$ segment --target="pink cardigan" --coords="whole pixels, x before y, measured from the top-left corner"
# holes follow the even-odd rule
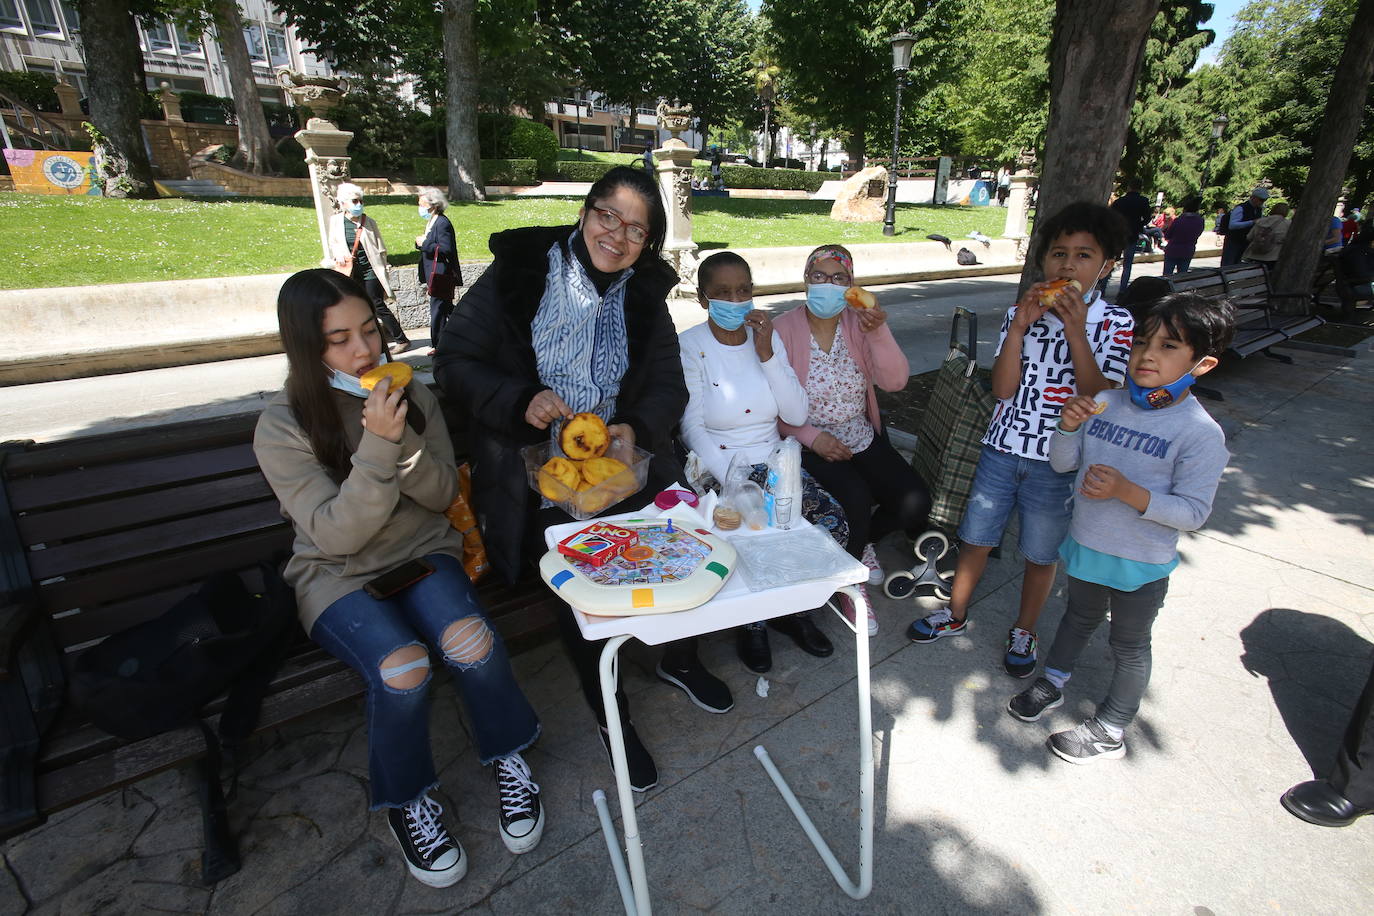
[[[869,382],[866,413],[876,432],[881,430],[881,422],[874,384],[886,391],[900,391],[906,386],[910,373],[909,364],[886,322],[874,331],[866,334],[861,331],[856,310],[846,307],[841,314],[837,332],[843,334],[846,346],[864,376]],[[799,383],[806,389],[809,370],[811,334],[805,306],[800,306],[784,314],[773,323],[782,340]],[[809,448],[822,431],[813,425],[793,426],[780,421],[778,425],[782,436],[794,435],[802,445]]]

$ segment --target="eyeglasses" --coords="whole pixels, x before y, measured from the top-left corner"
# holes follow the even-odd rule
[[[598,222],[602,228],[612,232],[624,227],[626,240],[635,245],[644,245],[648,239],[650,233],[646,228],[635,223],[624,220],[612,210],[594,206],[592,208],[598,215]]]
[[[813,270],[807,276],[808,282],[815,284],[825,284],[829,283],[848,287],[851,282],[851,277],[846,271],[840,271],[833,274],[829,274],[819,270]]]

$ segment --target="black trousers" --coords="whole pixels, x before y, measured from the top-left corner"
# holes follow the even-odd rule
[[[359,282],[365,289],[389,342],[409,342],[396,317],[387,306],[385,292],[379,280],[374,276],[365,279],[359,275],[359,270],[355,268],[353,279]]]
[[[870,446],[847,461],[831,462],[808,450],[803,450],[802,465],[839,503],[845,512],[850,532],[848,550],[855,558],[861,557],[866,544],[875,542],[891,532],[899,529],[914,537],[924,531],[932,504],[929,488],[890,443],[884,433],[876,436]]]
[[[429,300],[430,328],[430,346],[436,349],[438,340],[454,308],[454,302],[450,300],[439,299],[431,296]]]
[[[1374,808],[1374,669],[1372,671],[1353,713],[1328,781],[1343,796],[1357,806],[1364,808]]]

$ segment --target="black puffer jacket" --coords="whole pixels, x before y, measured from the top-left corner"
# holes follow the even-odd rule
[[[520,448],[543,441],[550,434],[525,423],[524,413],[533,396],[547,387],[539,380],[531,326],[546,287],[550,246],[567,242],[574,226],[514,229],[493,235],[488,243],[496,260],[459,301],[439,341],[434,375],[447,400],[468,414],[468,446],[473,459],[473,494],[490,561],[509,582],[519,577],[522,545],[540,502],[528,485]],[[682,477],[670,441],[688,400],[676,334],[665,299],[678,280],[665,261],[647,260],[637,265],[624,293],[625,322],[628,341],[628,368],[621,382],[614,422],[632,426],[638,446],[654,453],[647,493]],[[607,512],[638,508],[646,500],[637,494]]]

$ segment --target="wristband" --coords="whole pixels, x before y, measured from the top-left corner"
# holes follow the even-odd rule
[[[1069,430],[1065,430],[1062,426],[1062,419],[1056,423],[1056,431],[1063,435],[1070,436],[1078,434],[1082,428],[1081,423],[1079,427],[1071,431]]]

